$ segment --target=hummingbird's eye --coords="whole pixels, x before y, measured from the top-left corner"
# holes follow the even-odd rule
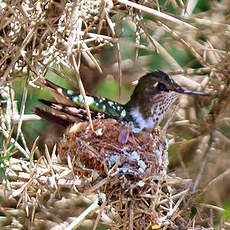
[[[157,86],[157,90],[158,88],[159,90],[169,92],[169,91],[166,85],[162,83],[159,82]]]

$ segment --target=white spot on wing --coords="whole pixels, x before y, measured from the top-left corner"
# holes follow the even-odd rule
[[[85,103],[84,102],[83,97],[84,96],[80,95],[78,97],[79,102]]]
[[[108,104],[111,106],[115,105],[114,104],[114,102],[110,101],[108,101]]]
[[[67,90],[67,94],[72,96],[73,94],[74,96],[74,92],[71,90]]]
[[[88,105],[90,105],[94,103],[94,98],[89,96],[86,96],[86,101]]]
[[[126,116],[126,110],[124,108],[121,112],[121,116],[124,117]]]

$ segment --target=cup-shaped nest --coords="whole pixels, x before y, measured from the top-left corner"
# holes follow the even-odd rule
[[[124,224],[128,226],[132,225],[134,229],[145,229],[149,226],[155,227],[162,223],[165,211],[159,209],[160,205],[158,203],[161,199],[166,199],[165,206],[170,207],[169,202],[164,194],[171,194],[169,187],[165,182],[168,159],[167,145],[164,140],[161,140],[159,129],[134,133],[131,128],[124,124],[112,119],[97,119],[93,121],[94,132],[90,129],[89,122],[84,122],[76,124],[70,127],[57,147],[60,159],[65,163],[71,159],[73,170],[79,177],[83,179],[87,189],[87,193],[99,191],[105,194],[106,198],[107,207],[112,207],[114,220],[113,227],[125,229]],[[125,141],[120,140],[125,139]]]
[[[93,121],[94,132],[91,130],[88,122],[84,122],[76,124],[69,128],[63,138],[58,145],[58,152],[62,162],[67,162],[67,156],[69,156],[72,161],[74,170],[79,176],[89,177],[96,173],[101,177],[106,177],[111,169],[116,165],[119,174],[125,174],[135,175],[141,177],[145,176],[147,177],[158,174],[165,174],[168,165],[167,146],[160,138],[160,130],[156,129],[151,132],[144,131],[133,133],[131,128],[126,125],[111,119],[97,119]],[[125,144],[121,139],[126,139]]]

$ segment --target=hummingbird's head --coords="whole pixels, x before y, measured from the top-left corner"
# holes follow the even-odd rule
[[[147,128],[155,128],[159,124],[170,107],[175,101],[180,94],[190,94],[208,96],[209,94],[202,92],[197,92],[184,89],[180,86],[164,72],[158,70],[147,74],[140,78],[131,97],[130,101],[124,106],[129,113],[128,118],[136,123],[140,129]]]
[[[169,77],[170,76],[162,71],[158,70],[156,71],[155,71],[148,73],[139,79],[138,83],[135,90],[140,92],[142,91],[143,92],[147,89],[153,88],[159,91],[159,92],[162,91],[167,92],[174,91],[181,94],[189,94],[206,96],[210,96],[210,94],[202,92],[192,91],[183,89],[183,88],[176,83],[173,79]]]

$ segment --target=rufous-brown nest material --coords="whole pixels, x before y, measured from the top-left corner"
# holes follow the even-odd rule
[[[173,210],[174,204],[171,198],[172,194],[175,192],[168,183],[169,178],[166,174],[168,162],[167,142],[161,140],[160,129],[156,128],[152,132],[144,131],[137,133],[130,132],[126,143],[122,144],[119,140],[119,136],[123,130],[127,129],[126,125],[115,120],[111,119],[93,119],[94,132],[90,128],[89,122],[84,122],[76,124],[68,128],[64,137],[58,144],[57,149],[61,161],[65,163],[70,162],[71,159],[73,170],[84,181],[85,189],[83,192],[87,194],[99,191],[104,194],[106,198],[104,207],[111,211],[111,216],[114,221],[111,225],[111,229],[158,229],[166,224],[171,226],[175,226],[180,222],[177,217],[170,220],[177,209]]]
[[[119,171],[119,173],[130,174],[136,175],[142,177],[143,175],[148,176],[156,174],[165,174],[167,169],[168,160],[167,151],[167,146],[160,138],[160,130],[156,129],[151,132],[143,131],[134,134],[127,126],[113,119],[95,119],[93,122],[94,131],[91,130],[88,122],[83,122],[75,124],[68,129],[62,140],[58,144],[57,148],[59,156],[62,162],[67,162],[67,156],[69,156],[72,161],[74,171],[81,176],[92,176],[92,173],[98,173],[98,176],[103,177],[107,176],[110,169],[116,164]],[[121,132],[125,132],[128,138],[127,142],[124,144],[119,141],[119,136]]]

